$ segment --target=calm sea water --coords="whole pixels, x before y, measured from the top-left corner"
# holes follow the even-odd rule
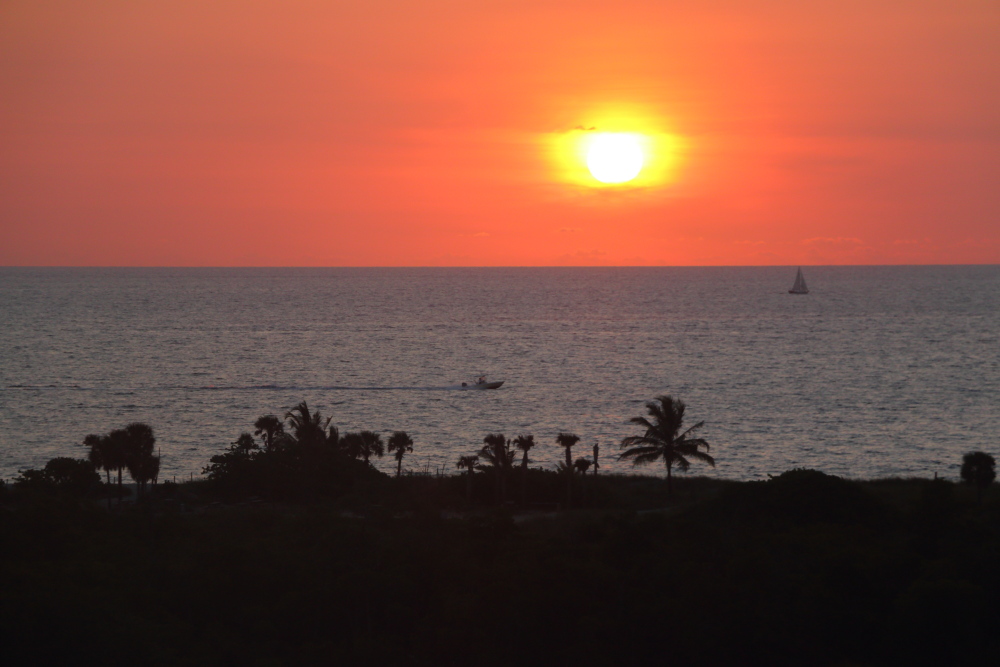
[[[83,456],[82,437],[141,420],[154,426],[166,477],[198,475],[211,455],[226,447],[262,413],[280,414],[303,399],[344,430],[407,430],[416,442],[405,468],[454,471],[458,456],[476,451],[487,432],[532,433],[541,445],[532,452],[537,465],[553,467],[562,452],[553,439],[562,430],[582,437],[580,456],[600,441],[604,470],[625,471],[632,466],[611,460],[620,438],[637,432],[626,420],[643,413],[644,402],[666,392],[686,401],[690,423],[702,420],[718,466],[692,470],[730,479],[754,479],[802,465],[853,477],[957,475],[962,453],[979,448],[1000,455],[1000,266],[976,267],[806,267],[811,295],[788,295],[795,268],[291,269],[0,269],[0,477],[64,455]],[[498,391],[466,392],[441,389],[484,373],[506,382]]]

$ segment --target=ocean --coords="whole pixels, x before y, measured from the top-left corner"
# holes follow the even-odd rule
[[[614,268],[0,268],[0,478],[59,456],[84,456],[83,437],[142,420],[153,427],[162,456],[161,479],[198,477],[212,455],[221,451],[262,414],[280,415],[303,399],[346,430],[407,431],[416,442],[404,470],[455,473],[457,457],[477,451],[486,433],[534,434],[533,465],[552,468],[563,455],[554,438],[561,431],[580,435],[577,457],[601,443],[601,472],[632,472],[632,464],[613,460],[623,437],[639,433],[627,419],[644,414],[644,402],[667,393],[687,403],[687,424],[701,422],[717,467],[694,464],[690,473],[748,481],[803,466],[853,478],[957,476],[963,453],[977,449],[1000,455],[1000,266],[858,267],[803,267],[811,294],[789,295],[796,267]],[[444,389],[484,374],[505,384],[496,391],[459,391]],[[646,474],[664,474],[661,464],[639,469]]]

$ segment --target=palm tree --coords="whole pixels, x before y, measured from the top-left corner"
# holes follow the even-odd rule
[[[156,479],[159,473],[161,458],[150,454],[150,455],[130,460],[128,467],[130,475],[138,485],[140,495],[145,495],[146,483]]]
[[[514,452],[511,448],[512,441],[505,438],[503,434],[488,434],[484,439],[484,445],[479,452],[479,456],[485,460],[489,465],[501,468],[506,470],[510,470],[513,462]]]
[[[107,485],[110,486],[110,471],[114,468],[110,460],[108,449],[108,436],[103,436],[95,434],[89,434],[84,438],[83,445],[89,448],[87,458],[95,468],[105,470]]]
[[[595,443],[593,447],[593,474],[596,478],[598,471],[599,467],[599,454],[600,448],[599,443]]]
[[[135,422],[125,426],[125,465],[136,484],[141,495],[145,490],[146,483],[154,478],[159,472],[159,458],[154,455],[155,436],[151,427],[144,423]]]
[[[111,502],[111,496],[108,490],[111,486],[110,473],[115,467],[110,450],[110,443],[107,435],[90,434],[85,437],[83,444],[89,448],[87,457],[90,462],[95,468],[104,470],[106,474],[107,485],[106,490],[108,507],[110,510]]]
[[[472,494],[472,483],[474,470],[477,464],[479,459],[478,455],[470,455],[466,456],[461,456],[456,463],[456,467],[460,469],[465,468],[468,470],[467,481],[467,499],[471,504]]]
[[[349,458],[358,459],[362,457],[363,442],[359,433],[351,433],[349,432],[340,437],[340,446],[342,450]]]
[[[703,439],[689,436],[703,425],[703,421],[682,432],[685,404],[665,394],[646,404],[648,417],[634,417],[628,421],[644,428],[646,432],[641,436],[630,436],[623,439],[620,448],[631,448],[619,455],[619,460],[631,459],[634,465],[647,464],[662,458],[666,466],[668,495],[672,495],[672,469],[675,465],[682,471],[687,471],[690,465],[689,459],[701,460],[714,467],[715,459],[701,449],[709,450],[709,444]]]
[[[360,441],[360,450],[361,456],[367,465],[371,456],[383,457],[385,451],[383,443],[379,434],[371,431],[362,431],[358,434]]]
[[[573,470],[572,447],[579,442],[580,438],[574,434],[566,433],[559,433],[556,438],[557,444],[565,448],[565,472],[567,479],[567,508],[572,508],[572,484]]]
[[[265,451],[271,451],[279,446],[285,435],[283,421],[274,415],[263,415],[258,418],[254,424],[255,429],[254,434],[262,439]]]
[[[995,469],[995,461],[994,457],[983,452],[972,452],[964,455],[960,475],[965,483],[976,486],[978,501],[981,505],[983,490],[993,482],[996,476]]]
[[[117,471],[118,501],[119,506],[121,505],[123,492],[122,477],[123,471],[126,467],[129,436],[124,429],[114,429],[106,436],[107,440],[105,452],[106,462],[112,469]]]
[[[510,470],[514,453],[510,446],[510,441],[501,433],[487,435],[483,440],[484,444],[478,455],[486,460],[493,467],[496,478],[496,502],[500,505],[505,499],[506,492],[505,483],[506,474]]]
[[[535,446],[533,435],[519,435],[514,439],[513,443],[515,447],[523,452],[523,456],[521,466],[522,490],[522,505],[526,505],[526,493],[527,475],[529,459],[529,450]]]
[[[395,457],[397,461],[397,473],[396,477],[399,478],[401,474],[401,465],[405,453],[413,451],[413,442],[406,432],[402,431],[397,431],[392,434],[388,441],[388,450],[390,453],[395,452]]]
[[[302,401],[285,414],[285,418],[288,422],[296,441],[301,445],[322,446],[326,441],[326,429],[333,418],[328,418],[324,421],[320,412],[310,413],[306,401]]]
[[[574,460],[574,470],[580,472],[580,496],[585,505],[588,495],[586,492],[587,488],[586,475],[587,470],[591,467],[592,463],[589,459],[584,457]]]

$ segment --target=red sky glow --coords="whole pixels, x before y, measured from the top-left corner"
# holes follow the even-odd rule
[[[994,1],[787,0],[470,2],[443,0],[141,2],[9,0],[0,5],[0,265],[307,266],[721,265],[999,263],[1000,253],[1000,4]],[[589,132],[626,131],[649,137],[648,167],[631,183],[603,187],[587,175],[572,148]]]

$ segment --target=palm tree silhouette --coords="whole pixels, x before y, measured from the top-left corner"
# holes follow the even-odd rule
[[[87,458],[95,468],[104,470],[106,474],[107,485],[106,489],[108,509],[111,505],[111,496],[109,491],[111,484],[110,473],[115,467],[112,454],[110,450],[110,442],[107,435],[90,434],[85,437],[83,444],[89,448]]]
[[[254,434],[262,439],[265,451],[271,451],[277,448],[286,435],[284,431],[284,424],[276,415],[263,415],[258,418],[254,424],[255,429]],[[308,412],[307,408],[304,409]]]
[[[521,466],[521,499],[522,505],[526,505],[526,494],[527,474],[529,459],[529,450],[535,446],[533,435],[519,435],[514,439],[513,443],[515,447],[523,452],[523,456]]]
[[[129,436],[124,429],[113,429],[107,436],[106,450],[105,451],[106,460],[113,470],[117,470],[118,503],[121,507],[123,491],[122,478],[123,472],[126,466]]]
[[[322,446],[326,441],[326,429],[333,418],[328,418],[324,421],[320,412],[310,413],[306,401],[302,401],[285,414],[284,418],[288,421],[295,439],[301,445]]]
[[[130,459],[128,467],[129,474],[137,484],[140,496],[145,495],[147,483],[156,479],[159,473],[161,457],[150,454],[150,455]]]
[[[479,456],[486,460],[493,467],[496,478],[496,500],[498,504],[504,502],[506,494],[506,476],[511,467],[514,452],[510,447],[510,441],[501,433],[487,435],[484,439],[484,445],[479,452]]]
[[[489,465],[509,470],[512,465],[514,452],[510,447],[512,441],[506,439],[503,434],[489,434],[484,439],[484,445],[481,449],[478,455],[486,461]]]
[[[363,442],[359,433],[352,433],[350,432],[343,435],[340,439],[340,446],[343,452],[349,457],[353,459],[358,459],[362,457]]]
[[[572,447],[579,442],[580,438],[574,434],[568,433],[559,433],[556,438],[557,444],[565,448],[565,472],[567,479],[567,508],[572,508],[572,484],[573,470]]]
[[[995,469],[995,457],[980,451],[967,453],[963,457],[963,462],[960,472],[960,476],[965,483],[976,486],[978,503],[982,503],[983,490],[991,485],[996,476]]]
[[[665,394],[646,404],[649,420],[645,417],[633,417],[629,422],[645,428],[645,435],[625,437],[621,443],[621,448],[631,448],[619,455],[619,460],[631,459],[634,465],[646,464],[662,459],[666,465],[668,495],[672,495],[672,469],[675,465],[682,471],[687,471],[690,465],[689,459],[701,460],[714,467],[715,459],[700,449],[709,450],[709,444],[704,439],[688,437],[703,425],[703,421],[682,432],[685,404]]]
[[[379,434],[371,431],[362,431],[358,434],[360,443],[360,450],[361,456],[367,465],[371,456],[383,457],[385,451],[383,443]]]
[[[595,443],[593,447],[593,474],[596,478],[599,468],[599,454],[600,448],[599,443]]]
[[[135,422],[125,426],[125,466],[133,480],[137,483],[139,494],[143,494],[147,483],[158,475],[159,467],[159,458],[154,455],[155,437],[152,429],[148,424]]]
[[[89,434],[84,438],[83,445],[88,448],[87,459],[98,471],[102,469],[106,472],[107,484],[110,485],[110,472],[112,468],[106,461],[104,449],[106,448],[107,436],[103,436],[95,434]]]
[[[465,468],[468,470],[467,481],[467,499],[471,504],[472,494],[472,487],[473,473],[479,459],[478,455],[469,455],[467,456],[461,456],[456,463],[456,467],[460,469]]]
[[[405,453],[413,451],[413,442],[406,432],[402,431],[397,431],[392,434],[388,441],[388,450],[390,453],[395,452],[395,457],[397,461],[397,479],[401,474],[401,465]]]
[[[586,474],[592,463],[589,459],[583,457],[581,458],[577,458],[574,462],[574,470],[580,472],[579,494],[581,503],[585,505],[587,501],[587,485]]]
[[[342,446],[342,440],[339,433],[339,429],[333,425],[329,425],[326,437],[326,445],[336,450],[337,449]]]

